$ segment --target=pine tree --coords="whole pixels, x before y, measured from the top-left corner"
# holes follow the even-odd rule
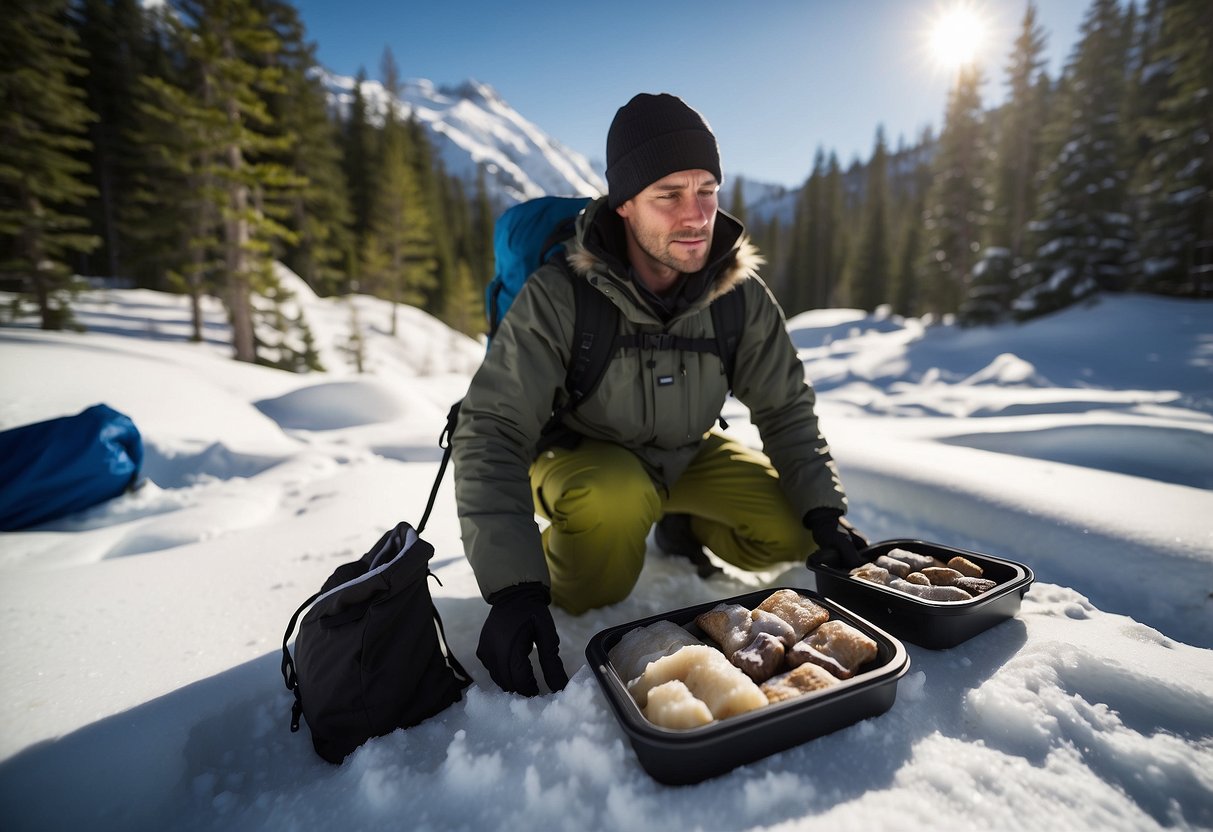
[[[1026,228],[1035,204],[1035,179],[1040,166],[1048,82],[1043,70],[1046,36],[1036,21],[1036,6],[1029,1],[1007,68],[1008,99],[1001,112],[993,185],[994,198],[988,226],[987,245],[1008,249],[1011,259],[1022,257]]]
[[[1014,296],[1014,266],[1009,249],[1001,247],[987,247],[973,269],[971,281],[959,312],[958,321],[965,326],[996,323],[1004,320],[1008,317]]]
[[[826,305],[851,306],[848,290],[853,281],[853,274],[857,266],[858,232],[862,224],[862,211],[866,182],[865,164],[856,155],[840,174],[839,185],[839,221],[833,235],[836,254],[837,272],[833,275],[829,300]]]
[[[1152,143],[1150,126],[1157,118],[1160,102],[1170,94],[1170,80],[1174,67],[1162,57],[1162,11],[1165,0],[1148,0],[1145,10],[1140,16],[1136,16],[1134,26],[1130,33],[1130,64],[1128,68],[1124,113],[1126,128],[1126,141],[1131,159],[1135,168],[1130,188],[1133,199],[1139,199],[1151,176],[1145,162],[1150,153]]]
[[[294,195],[290,225],[297,237],[297,242],[288,248],[284,260],[320,294],[335,294],[347,286],[346,269],[348,254],[353,245],[352,218],[345,177],[340,168],[339,147],[336,140],[336,125],[328,119],[324,93],[316,79],[293,75],[291,89],[297,89],[295,117],[286,121],[287,126],[300,140],[290,160],[290,168],[308,183]]]
[[[760,235],[755,237],[765,264],[771,264],[770,269],[774,272],[775,265],[782,262],[785,258],[784,249],[784,227],[778,216],[772,215],[766,223],[759,223]]]
[[[1213,8],[1198,0],[1169,0],[1161,6],[1161,24],[1143,68],[1145,91],[1139,97],[1154,103],[1143,119],[1142,141],[1144,152],[1135,180],[1142,261],[1141,287],[1155,292],[1200,297],[1213,296],[1213,154]]]
[[[1082,24],[1082,37],[1064,73],[1055,117],[1047,131],[1052,149],[1038,198],[1028,262],[1015,272],[1021,288],[1013,305],[1017,317],[1028,318],[1061,309],[1102,289],[1121,289],[1126,285],[1124,261],[1131,235],[1127,187],[1126,152],[1122,121],[1128,48],[1120,12],[1114,0],[1094,0]]]
[[[148,79],[160,100],[158,114],[162,121],[174,121],[187,137],[186,149],[201,154],[196,160],[202,167],[201,202],[209,201],[221,218],[221,281],[232,329],[234,358],[252,363],[258,360],[253,298],[256,293],[271,296],[278,290],[271,266],[271,242],[279,238],[292,239],[292,233],[268,212],[283,190],[303,184],[280,164],[266,160],[270,154],[284,152],[294,137],[285,134],[271,135],[271,119],[266,106],[266,95],[281,91],[281,68],[268,65],[266,58],[279,48],[279,39],[248,0],[177,0],[178,44],[193,68],[195,85],[189,90],[160,79]]]
[[[325,369],[321,362],[313,334],[295,294],[276,278],[263,281],[254,300],[253,311],[258,352],[257,363],[292,372],[321,371]]]
[[[457,177],[445,176],[446,189],[445,212],[441,223],[445,226],[452,248],[452,274],[443,293],[442,320],[457,331],[471,336],[484,331],[484,314],[482,294],[483,282],[471,265],[478,256],[475,251],[478,244],[472,214],[476,204],[466,196],[463,181]]]
[[[134,92],[136,113],[130,141],[142,149],[141,164],[133,171],[131,200],[121,207],[122,238],[129,241],[125,256],[144,286],[188,294],[190,304],[193,342],[204,339],[203,296],[220,289],[222,277],[220,195],[215,184],[215,152],[210,130],[196,120],[176,118],[174,110],[166,109],[175,90],[202,88],[197,68],[182,60],[176,45],[183,29],[175,12],[163,6],[148,11],[148,74],[141,76]]]
[[[846,230],[849,224],[846,214],[846,190],[842,171],[837,155],[831,151],[827,161],[817,212],[819,220],[812,239],[815,253],[815,293],[813,302],[814,308],[827,308],[836,304],[838,290],[847,261],[849,240]]]
[[[876,307],[887,300],[890,268],[888,158],[883,125],[877,127],[873,154],[867,166],[867,178],[863,208],[863,219],[856,251],[849,289],[850,304],[867,311],[874,311]]]
[[[349,329],[350,333],[348,341],[338,346],[338,350],[345,354],[359,375],[364,373],[366,366],[366,342],[357,306],[357,296],[349,294],[344,297],[349,309]]]
[[[809,228],[811,199],[810,191],[818,186],[818,168],[824,163],[822,150],[820,146],[816,152],[813,171],[796,193],[789,233],[786,261],[776,281],[777,291],[782,305],[789,315],[794,315],[809,308],[810,255]]]
[[[351,101],[343,126],[341,139],[343,167],[348,185],[352,217],[353,242],[359,251],[364,243],[370,220],[374,193],[373,172],[375,153],[375,134],[368,118],[367,103],[362,89],[367,81],[365,69],[360,68],[355,78]]]
[[[842,271],[845,237],[842,230],[844,225],[842,176],[836,154],[831,152],[828,157],[820,146],[815,153],[813,170],[798,196],[788,246],[785,286],[786,308],[790,315],[814,308],[826,308],[833,302]]]
[[[922,255],[923,219],[926,197],[931,185],[931,155],[935,142],[931,128],[926,126],[922,131],[915,145],[900,148],[894,160],[895,171],[894,182],[895,219],[891,226],[898,229],[895,238],[897,242],[895,264],[891,273],[891,285],[888,292],[890,304],[894,312],[905,315],[913,315],[919,312]]]
[[[328,295],[337,292],[346,281],[345,267],[352,242],[350,227],[352,220],[346,181],[342,168],[337,126],[329,117],[326,92],[318,76],[314,76],[316,46],[305,41],[304,26],[295,9],[281,0],[255,0],[278,38],[281,48],[268,56],[270,65],[282,68],[282,92],[268,95],[268,107],[277,134],[288,137],[289,150],[274,159],[298,178],[302,186],[289,192],[284,223],[295,233],[295,242],[285,247],[282,260],[317,292]]]
[[[904,315],[916,314],[918,307],[919,272],[921,265],[922,226],[920,222],[915,221],[905,223],[899,249],[899,254],[890,292],[890,302],[893,312]]]
[[[923,264],[923,301],[927,310],[938,313],[956,312],[967,291],[979,250],[986,204],[986,155],[979,90],[983,78],[977,65],[967,65],[959,71],[956,83],[950,93],[945,120],[932,170],[932,185],[924,208],[925,258]]]
[[[396,335],[398,303],[425,306],[428,292],[436,286],[435,273],[436,262],[430,219],[412,161],[414,157],[409,146],[410,134],[398,111],[399,73],[389,48],[385,51],[382,69],[389,102],[381,137],[381,158],[373,211],[363,249],[362,274],[376,293],[392,301],[391,334]]]
[[[257,213],[276,224],[280,232],[266,237],[262,264],[251,297],[254,340],[258,362],[296,372],[323,369],[311,330],[294,290],[282,283],[284,276],[271,261],[286,260],[309,286],[304,291],[331,291],[343,278],[336,264],[343,264],[345,253],[340,239],[348,211],[334,133],[328,121],[325,92],[311,71],[315,65],[314,46],[306,42],[303,24],[295,8],[282,0],[248,0],[255,19],[274,41],[274,49],[245,50],[243,57],[268,79],[258,91],[266,106],[259,147],[250,147],[246,162],[276,176],[272,182],[257,182],[252,193]]]
[[[996,146],[991,176],[994,195],[985,236],[986,246],[974,267],[971,281],[959,311],[959,321],[966,325],[995,323],[1009,317],[1016,290],[1014,270],[1022,258],[1028,221],[1035,206],[1035,182],[1040,163],[1047,98],[1048,80],[1042,69],[1045,35],[1036,21],[1036,7],[1029,1],[1007,68],[1008,101],[997,113]]]
[[[740,221],[745,225],[747,220],[746,213],[746,206],[744,190],[745,183],[743,177],[738,176],[732,190],[728,212]]]
[[[91,227],[101,236],[102,243],[88,258],[86,267],[91,274],[134,276],[135,242],[129,233],[132,226],[128,211],[134,197],[137,176],[144,163],[144,154],[135,139],[138,126],[139,76],[149,72],[148,19],[137,0],[83,0],[77,3],[76,28],[87,57],[88,74],[83,79],[87,105],[99,116],[90,126],[91,151],[86,157],[91,169],[90,180],[98,193],[87,202]]]
[[[126,171],[125,195],[115,201],[119,269],[134,276],[138,285],[159,290],[188,291],[188,284],[182,280],[191,249],[186,230],[195,214],[191,198],[197,191],[186,183],[198,171],[186,164],[185,133],[177,122],[164,120],[158,104],[160,98],[149,79],[180,86],[185,84],[185,68],[171,45],[173,25],[169,9],[160,6],[143,10],[143,40],[140,47],[142,71],[130,92],[131,122],[122,132],[123,144],[131,147],[135,155]],[[195,306],[196,319],[195,338],[202,339],[201,307]]]
[[[467,334],[484,330],[485,315],[483,293],[475,281],[467,260],[460,257],[456,262],[456,270],[455,279],[452,283],[444,320],[453,330]]]
[[[21,277],[34,298],[43,329],[60,329],[72,322],[69,299],[73,284],[67,259],[71,253],[91,251],[101,240],[86,231],[89,222],[83,215],[84,201],[96,192],[86,181],[88,166],[75,155],[90,148],[85,132],[95,115],[84,103],[84,92],[72,81],[86,71],[80,65],[85,55],[73,30],[64,22],[65,1],[35,3],[6,1],[0,9],[0,88],[4,105],[0,110],[0,273]]]
[[[488,193],[484,167],[479,165],[477,172],[475,190],[471,212],[471,222],[469,252],[468,257],[475,284],[482,293],[494,274],[495,260],[493,245],[494,211]]]
[[[1174,67],[1163,56],[1164,46],[1162,36],[1163,8],[1166,0],[1148,0],[1145,10],[1140,16],[1135,16],[1135,23],[1130,31],[1130,53],[1125,100],[1126,139],[1135,163],[1140,163],[1148,154],[1151,143],[1150,122],[1157,117],[1160,102],[1170,94],[1170,80]],[[1134,183],[1133,190],[1137,191],[1141,183]]]
[[[446,308],[448,295],[455,280],[455,251],[459,232],[452,212],[451,197],[447,187],[450,180],[428,137],[427,131],[413,111],[404,123],[408,134],[408,157],[421,193],[418,222],[426,223],[429,229],[431,262],[428,268],[420,265],[414,267],[419,287],[424,284],[425,300],[424,307],[434,315],[441,316]],[[461,193],[458,197],[461,201],[465,199]]]

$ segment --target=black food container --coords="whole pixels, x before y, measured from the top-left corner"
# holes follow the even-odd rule
[[[997,586],[967,601],[936,601],[919,598],[889,587],[851,577],[848,570],[810,560],[809,567],[815,572],[818,592],[845,605],[902,639],[929,649],[946,649],[961,643],[999,623],[1015,616],[1020,608],[1021,600],[1035,578],[1032,570],[1026,565],[990,555],[913,539],[895,539],[873,544],[859,553],[866,560],[871,561],[895,548],[936,557],[945,562],[956,556],[962,556],[983,568],[985,578],[996,581]]]
[[[834,602],[810,590],[794,587],[775,587],[713,601],[607,628],[592,636],[584,653],[644,770],[657,781],[671,786],[696,783],[887,711],[895,701],[897,681],[908,671],[909,659],[904,647],[897,639]],[[754,609],[773,593],[784,588],[792,589],[826,608],[832,619],[844,620],[878,642],[877,656],[858,670],[855,676],[820,692],[816,692],[686,730],[667,729],[653,724],[645,717],[607,657],[609,652],[630,630],[665,619],[679,625],[708,646],[716,643],[695,625],[694,618],[722,603],[738,604]]]

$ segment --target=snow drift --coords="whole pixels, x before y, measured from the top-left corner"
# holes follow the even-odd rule
[[[836,309],[796,316],[788,324],[819,392],[821,421],[850,493],[853,520],[873,539],[917,537],[1027,562],[1038,576],[1018,616],[950,650],[907,648],[912,662],[891,711],[696,786],[663,788],[643,773],[583,659],[592,634],[619,622],[777,584],[813,588],[811,571],[795,563],[767,574],[725,573],[708,581],[652,549],[638,588],[625,602],[578,617],[555,613],[571,685],[561,693],[526,700],[494,689],[474,655],[486,608],[461,550],[449,474],[424,537],[435,546],[436,598],[453,649],[476,679],[463,701],[420,726],[371,741],[336,768],[314,756],[306,734],[287,731],[291,699],[278,674],[278,642],[290,614],[338,564],[359,555],[398,519],[417,520],[434,477],[446,410],[462,393],[483,349],[413,309],[396,339],[386,335],[389,308],[373,298],[356,298],[372,372],[362,376],[333,359],[326,374],[294,375],[230,361],[218,304],[207,303],[209,342],[187,344],[188,314],[182,298],[132,290],[90,292],[78,307],[89,333],[44,333],[25,323],[0,329],[0,429],[69,413],[103,400],[132,417],[145,435],[147,483],[134,493],[28,531],[0,534],[0,812],[8,829],[383,829],[671,829],[1208,828],[1213,825],[1213,504],[1208,451],[1213,444],[1213,304],[1118,295],[1026,325],[969,330]],[[347,307],[299,292],[322,350],[347,339]],[[757,442],[743,408],[732,401],[725,414],[737,435]]]

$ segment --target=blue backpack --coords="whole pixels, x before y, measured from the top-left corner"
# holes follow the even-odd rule
[[[586,197],[567,197],[545,196],[524,202],[505,210],[494,226],[494,241],[495,275],[485,289],[485,309],[489,324],[489,340],[495,335],[501,320],[517,296],[528,277],[554,255],[563,251],[565,242],[573,236],[577,216],[591,200]]]

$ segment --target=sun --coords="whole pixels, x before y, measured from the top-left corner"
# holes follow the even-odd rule
[[[939,9],[929,29],[929,50],[937,64],[943,69],[956,70],[976,63],[985,50],[989,27],[987,22],[975,7],[966,3],[956,3]]]

